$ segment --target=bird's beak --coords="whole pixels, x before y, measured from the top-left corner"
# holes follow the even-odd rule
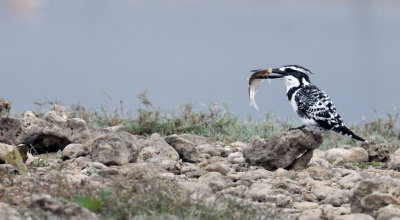
[[[285,72],[281,71],[278,69],[273,69],[269,68],[268,70],[270,74],[268,74],[266,78],[271,79],[276,79],[283,78],[286,74]]]
[[[250,78],[253,79],[277,79],[282,78],[288,74],[283,71],[278,70],[280,69],[275,69],[269,68],[267,69],[262,69],[252,70],[253,73]]]

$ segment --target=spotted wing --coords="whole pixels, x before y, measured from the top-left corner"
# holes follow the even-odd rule
[[[333,130],[333,129],[345,126],[343,121],[341,117],[337,112],[336,108],[332,102],[330,98],[326,93],[319,89],[314,85],[310,84],[310,85],[305,86],[298,91],[295,97],[295,100],[298,104],[298,112],[299,116],[314,120],[318,125],[320,127],[327,130]]]

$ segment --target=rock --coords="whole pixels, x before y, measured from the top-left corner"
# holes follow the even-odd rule
[[[136,144],[136,137],[129,133],[125,132],[111,132],[105,135],[101,135],[94,140],[92,146],[93,151],[92,154],[92,159],[93,161],[102,163],[106,165],[122,165],[131,162],[135,162],[138,156],[139,148]]]
[[[2,143],[0,143],[0,162],[4,163],[5,161],[6,155],[14,150],[14,147],[11,145],[6,144]]]
[[[71,143],[84,144],[89,145],[92,140],[86,123],[83,119],[75,118],[68,119],[66,115],[57,106],[53,106],[51,111],[47,112],[43,117],[39,118],[29,111],[25,113],[20,125],[20,131],[15,135],[14,139],[17,144],[22,143],[33,147],[38,153],[55,152],[58,150],[63,150],[65,146]]]
[[[13,174],[17,172],[16,167],[12,166],[14,165],[6,164],[0,164],[0,171],[1,175],[6,174]]]
[[[6,203],[2,202],[0,202],[0,219],[9,220],[20,220],[21,218],[19,214],[16,209],[12,208],[11,206]]]
[[[277,207],[286,207],[290,205],[292,203],[293,199],[289,196],[282,194],[279,194],[275,195],[270,195],[268,199],[265,201],[275,203]]]
[[[388,148],[386,144],[364,143],[363,144],[362,142],[361,147],[367,150],[369,157],[369,161],[383,162],[387,162],[390,161],[390,153]]]
[[[201,176],[198,180],[199,183],[206,184],[211,188],[214,193],[222,190],[227,187],[227,182],[226,177],[225,179],[223,175],[218,172],[210,172],[206,174]]]
[[[315,180],[328,180],[332,178],[332,171],[330,170],[318,167],[311,167],[307,168],[307,170],[310,174],[310,177],[314,179]]]
[[[207,171],[211,172],[215,171],[213,172],[218,172],[222,174],[223,175],[227,175],[230,169],[229,165],[225,163],[221,162],[217,162],[217,163],[210,164],[205,167],[204,169]]]
[[[316,149],[322,142],[322,136],[314,134],[310,132],[304,132],[300,130],[294,130],[296,131],[283,132],[274,134],[270,139],[266,140],[255,138],[250,142],[250,146],[243,151],[246,162],[250,165],[258,165],[263,167],[268,170],[275,170],[278,168],[288,168],[295,163],[293,162],[301,155],[305,156],[310,160],[312,155],[305,153],[306,151]],[[307,164],[304,160],[301,164]]]
[[[396,217],[399,218],[400,218],[400,206],[389,205],[382,208],[377,211],[377,215],[376,220],[390,220]]]
[[[252,184],[250,188],[246,193],[246,195],[256,201],[263,202],[265,202],[269,200],[269,196],[273,191],[273,185],[270,183],[261,182],[257,182],[253,184]]]
[[[141,180],[144,179],[151,179],[162,173],[166,173],[166,171],[160,167],[159,167],[147,162],[138,162],[136,163],[131,163],[125,164],[120,167],[119,172],[121,175],[126,177],[129,179]]]
[[[368,154],[366,150],[360,147],[356,147],[351,149],[350,150],[342,148],[336,148],[330,149],[325,152],[325,156],[326,160],[331,161],[335,161],[340,158],[342,158],[346,162],[368,162]]]
[[[274,178],[284,178],[288,177],[289,173],[290,172],[282,168],[278,168],[278,169],[274,171]]]
[[[313,157],[312,157],[308,165],[308,167],[314,167],[329,168],[331,166],[329,162],[324,158],[324,159]]]
[[[298,216],[298,220],[317,220],[321,219],[322,214],[322,210],[318,209],[309,209],[302,211],[299,217]]]
[[[177,184],[180,189],[185,191],[189,193],[192,200],[201,202],[209,198],[212,193],[212,191],[210,187],[206,184],[192,182],[184,180],[179,180],[178,179]]]
[[[322,185],[313,185],[311,189],[312,193],[318,198],[316,199],[323,201],[323,203],[327,204],[331,204],[334,206],[339,206],[347,202],[348,200],[347,196],[345,196],[342,190],[328,186]]]
[[[323,218],[330,220],[332,220],[336,217],[342,215],[347,215],[351,213],[351,210],[349,206],[334,207],[330,204],[325,204],[320,206],[321,210],[322,208],[323,214]]]
[[[395,156],[400,156],[400,148],[398,148],[394,153]]]
[[[209,154],[211,156],[221,156],[221,154],[220,150],[219,150],[214,146],[210,144],[201,144],[203,145],[198,145],[196,148],[198,149],[200,153],[205,154]]]
[[[369,215],[360,213],[354,213],[347,215],[343,215],[335,217],[334,220],[374,220],[374,218]]]
[[[349,174],[342,178],[337,182],[341,187],[342,188],[346,189],[350,189],[354,187],[356,183],[360,181],[362,179],[360,174],[357,172],[356,172]]]
[[[152,134],[149,138],[145,140],[140,142],[140,145],[137,141],[136,143],[138,143],[141,149],[137,157],[138,162],[139,161],[145,161],[151,158],[161,158],[178,161],[179,159],[179,155],[177,151],[172,147],[162,138],[161,138],[159,134]]]
[[[243,150],[244,149],[248,147],[247,144],[239,141],[238,141],[231,143],[230,146],[235,151],[237,152],[238,151],[242,152]]]
[[[314,209],[318,208],[318,203],[312,202],[295,202],[294,204],[293,202],[293,207],[295,208],[303,211],[304,210],[310,209]]]
[[[88,175],[80,174],[67,174],[64,176],[66,181],[71,185],[73,185],[77,187],[83,185],[87,183],[89,179],[89,177]]]
[[[89,162],[88,165],[89,167],[93,167],[93,168],[101,170],[107,169],[109,168],[105,165],[99,162]]]
[[[289,196],[282,194],[279,193],[274,190],[275,186],[272,184],[265,182],[257,182],[253,184],[252,184],[250,188],[246,193],[246,196],[253,199],[254,201],[261,202],[269,202],[274,203],[279,207],[285,207],[292,203],[292,198]]]
[[[258,169],[256,170],[249,170],[249,171],[244,173],[241,177],[242,180],[253,180],[266,179],[270,179],[274,177],[274,173],[270,171],[263,169]]]
[[[151,158],[146,161],[147,162],[151,163],[154,165],[162,168],[170,172],[172,172],[176,174],[179,174],[180,172],[181,164],[177,161],[161,158]]]
[[[62,219],[79,220],[81,219],[94,220],[98,219],[96,215],[88,210],[74,203],[64,203],[59,200],[55,199],[49,195],[43,194],[34,194],[31,200],[27,206],[32,209],[38,209],[42,212],[35,212],[39,215],[44,214],[42,217],[46,216],[46,219]],[[39,216],[33,216],[36,218]]]
[[[69,159],[76,158],[81,156],[85,156],[91,153],[91,150],[89,146],[88,145],[80,144],[69,144],[63,149],[62,154],[62,159]]]
[[[389,168],[399,172],[400,170],[400,156],[396,156],[395,154],[395,156],[391,158],[390,164],[389,166],[391,167]]]
[[[20,132],[21,134],[21,119],[9,118],[1,118],[0,116],[0,143],[3,143],[11,145],[14,144],[16,137]]]
[[[246,196],[246,192],[248,189],[249,188],[243,185],[237,185],[239,186],[229,187],[222,190],[217,193],[217,196],[222,195],[226,195],[228,194],[236,197],[243,198]]]
[[[313,154],[313,150],[307,150],[303,155],[302,153],[301,157],[296,158],[291,165],[290,164],[291,169],[296,170],[301,170],[306,168],[309,163],[311,159]]]
[[[178,136],[179,135],[174,134],[169,136],[165,138],[165,141],[175,149],[178,153],[180,157],[184,161],[193,162],[197,162],[199,157],[199,151],[192,142]]]
[[[183,134],[179,135],[180,137],[189,141],[195,144],[195,145],[199,145],[206,144],[211,142],[210,138],[196,135],[188,134]]]
[[[186,173],[196,171],[200,169],[197,165],[190,163],[184,163],[181,169],[181,173],[185,174]]]
[[[245,160],[243,156],[243,153],[239,152],[233,152],[235,153],[230,153],[227,158],[227,161],[231,163],[241,164],[245,162]]]
[[[400,180],[387,177],[383,178],[376,178],[363,180],[354,188],[350,192],[350,198],[351,208],[353,213],[358,213],[356,212],[365,213],[374,216],[374,212],[390,204],[396,205],[400,205],[400,199],[399,201],[400,191]]]
[[[280,189],[284,190],[289,193],[294,194],[300,194],[304,189],[298,182],[288,178],[277,178],[272,181],[273,185],[274,185],[274,189]]]

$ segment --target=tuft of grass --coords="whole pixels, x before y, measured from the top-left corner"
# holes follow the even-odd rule
[[[368,164],[364,162],[352,162],[352,165],[355,167],[357,167],[361,169],[364,169],[368,167]]]
[[[104,202],[107,197],[112,193],[112,189],[110,187],[106,187],[101,191],[97,197],[97,199],[92,198],[90,195],[84,195],[86,196],[78,195],[80,194],[75,195],[74,199],[77,204],[93,212],[95,212],[101,209]]]

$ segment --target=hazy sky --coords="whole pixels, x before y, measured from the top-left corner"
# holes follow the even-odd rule
[[[120,0],[116,1],[100,0],[57,0],[14,0],[18,5],[5,0],[0,3],[0,97],[13,100],[13,110],[20,112],[34,108],[33,101],[58,99],[67,104],[83,104],[95,110],[106,104],[114,106],[123,99],[125,108],[134,112],[140,103],[135,95],[146,90],[154,105],[164,108],[174,108],[179,104],[193,102],[203,106],[215,101],[228,103],[235,114],[245,116],[250,114],[256,117],[263,117],[266,111],[273,111],[283,117],[295,117],[285,95],[285,88],[282,81],[273,81],[271,85],[264,83],[257,94],[256,100],[261,112],[249,107],[246,80],[251,69],[281,66],[287,64],[300,64],[310,69],[316,74],[311,76],[312,81],[331,96],[343,118],[350,123],[373,117],[375,108],[380,111],[400,109],[400,77],[399,73],[400,45],[400,7],[399,1],[262,1],[212,0],[192,1],[186,0],[152,1]],[[114,99],[110,100],[103,93],[109,93]]]

